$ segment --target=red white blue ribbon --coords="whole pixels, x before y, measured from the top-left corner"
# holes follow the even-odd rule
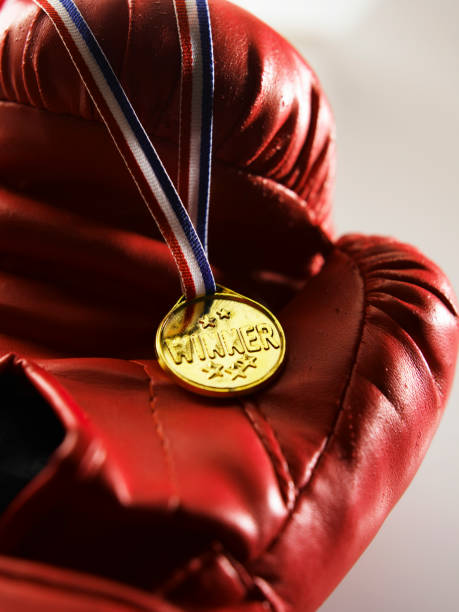
[[[180,111],[179,162],[178,190],[206,252],[207,252],[207,232],[210,186],[213,119],[214,79],[214,63],[209,11],[207,0],[174,0],[182,57],[182,69]]]
[[[187,299],[206,294],[212,294],[216,290],[214,278],[202,243],[182,202],[160,159],[129,101],[108,60],[73,0],[34,0],[48,15],[53,23],[126,164],[148,208],[170,248],[179,269],[184,293]],[[197,8],[199,29],[190,29],[190,37],[199,33],[200,43],[193,42],[194,46],[205,51],[207,45],[212,45],[209,15],[206,0],[193,0]],[[210,166],[210,148],[201,166],[208,164],[208,177],[198,181],[200,193],[207,179],[207,196],[199,201],[206,202],[206,210],[197,214],[198,226],[201,218],[201,235],[206,237],[206,227]],[[212,71],[212,67],[206,66],[197,81],[202,83],[201,108],[210,105],[210,132],[212,124],[212,100],[205,102],[209,76],[205,76],[206,69]],[[200,139],[200,151],[209,147],[208,136]],[[200,126],[209,125],[208,114],[202,112]],[[191,181],[191,192],[196,182]]]

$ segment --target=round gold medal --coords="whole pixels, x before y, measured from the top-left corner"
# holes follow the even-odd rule
[[[217,292],[210,296],[203,296],[188,302],[182,297],[163,320],[158,329],[156,337],[156,350],[159,363],[163,369],[172,375],[179,384],[200,394],[218,396],[230,396],[247,393],[268,382],[282,364],[285,356],[285,337],[281,325],[268,309],[256,302],[222,287],[218,287]]]

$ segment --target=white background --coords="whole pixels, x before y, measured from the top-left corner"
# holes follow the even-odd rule
[[[235,2],[261,17],[294,43],[318,73],[333,107],[337,125],[338,162],[335,218],[338,234],[352,231],[390,235],[418,246],[445,270],[458,292],[459,288],[459,182],[458,159],[459,125],[459,2],[455,0],[273,0],[243,0]],[[320,612],[459,612],[459,418],[458,411],[459,387],[455,384],[443,421],[425,460],[414,481],[386,521],[378,535],[350,573],[322,607]]]

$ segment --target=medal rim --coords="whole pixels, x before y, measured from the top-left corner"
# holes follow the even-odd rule
[[[280,372],[285,363],[286,347],[286,340],[283,328],[276,316],[265,306],[250,298],[219,285],[215,294],[196,297],[188,303],[192,304],[210,298],[219,299],[232,298],[262,311],[275,325],[281,339],[280,355],[276,365],[257,382],[239,386],[237,389],[226,387],[210,387],[201,383],[194,383],[185,378],[180,377],[175,371],[171,369],[162,354],[161,341],[162,332],[172,314],[186,302],[183,295],[164,317],[158,327],[155,340],[155,350],[158,362],[161,368],[173,378],[181,387],[198,394],[213,397],[228,398],[251,393],[269,384]]]

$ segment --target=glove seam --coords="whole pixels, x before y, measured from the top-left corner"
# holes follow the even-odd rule
[[[362,344],[363,334],[367,317],[367,303],[366,299],[367,293],[366,285],[364,275],[360,267],[350,254],[336,247],[336,252],[340,252],[349,259],[353,266],[358,271],[362,284],[362,309],[360,325],[349,371],[339,402],[339,406],[329,433],[324,440],[322,444],[314,465],[312,466],[308,480],[299,489],[294,505],[277,533],[262,553],[256,556],[252,561],[258,560],[273,550],[276,546],[298,511],[300,503],[303,498],[306,491],[312,483],[332,441],[337,430],[338,423],[343,412],[346,399],[354,374],[356,365],[358,361],[358,357]]]
[[[134,360],[129,361],[143,368],[149,382],[149,404],[154,427],[162,448],[169,477],[172,493],[169,495],[168,504],[169,509],[176,511],[181,502],[177,478],[171,451],[171,446],[169,438],[167,437],[163,426],[160,420],[157,404],[158,397],[153,380],[149,373],[147,368],[142,362]]]
[[[292,509],[294,504],[297,493],[297,489],[292,476],[288,462],[276,431],[265,414],[264,414],[256,400],[249,402],[241,398],[240,405],[243,411],[264,448],[276,477],[281,494],[288,511]],[[268,434],[271,433],[278,448],[274,448],[257,421],[255,412],[257,412],[269,429]]]

